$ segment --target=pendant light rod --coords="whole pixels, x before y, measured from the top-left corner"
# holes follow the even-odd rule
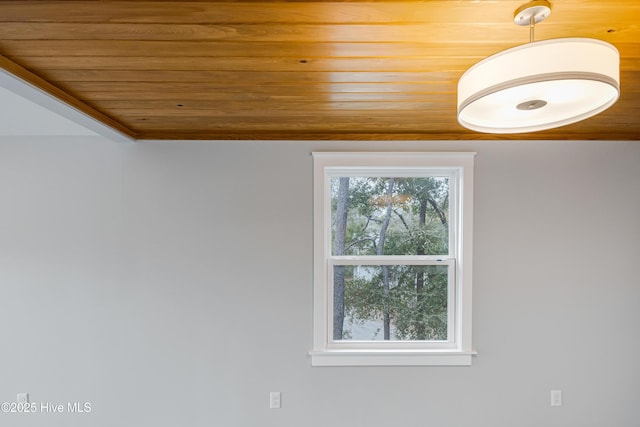
[[[534,41],[535,23],[535,18],[536,17],[532,16],[530,18],[530,43],[533,43]]]

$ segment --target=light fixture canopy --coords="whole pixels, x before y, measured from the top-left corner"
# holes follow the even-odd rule
[[[554,128],[583,120],[604,111],[616,102],[620,95],[619,72],[619,53],[613,45],[599,40],[584,38],[564,38],[533,42],[533,25],[549,16],[551,10],[548,1],[538,0],[530,2],[515,11],[514,20],[517,25],[531,25],[531,43],[500,52],[479,62],[465,72],[458,82],[458,120],[461,125],[475,131],[501,134],[531,132]]]

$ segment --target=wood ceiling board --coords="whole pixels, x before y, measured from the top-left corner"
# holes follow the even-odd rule
[[[552,15],[536,28],[536,40],[558,37],[593,37],[616,44],[621,54],[622,99],[607,112],[580,123],[545,132],[512,136],[479,134],[465,130],[456,122],[456,94],[458,77],[474,63],[494,53],[528,41],[528,29],[512,24],[513,12],[522,1],[390,1],[192,2],[170,1],[0,1],[0,54],[41,80],[42,88],[101,116],[141,139],[351,139],[528,139],[640,139],[639,73],[640,69],[640,0],[595,1],[569,0],[554,2]]]

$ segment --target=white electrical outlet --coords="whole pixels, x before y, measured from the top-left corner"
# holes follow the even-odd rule
[[[277,409],[281,408],[281,393],[279,392],[270,392],[270,409]]]
[[[29,397],[28,393],[18,393],[17,396],[17,403],[29,403]]]
[[[551,397],[551,406],[553,407],[557,407],[562,406],[562,391],[560,390],[551,390],[550,399]]]

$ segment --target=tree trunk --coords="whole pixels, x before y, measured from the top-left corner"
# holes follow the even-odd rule
[[[333,245],[333,255],[345,255],[345,245],[348,208],[347,210],[349,187],[349,177],[340,177],[339,184],[335,222],[335,231]],[[334,302],[333,325],[333,340],[342,340],[343,336],[344,320],[345,313],[344,306],[345,267],[344,266],[334,266]]]
[[[425,322],[428,313],[425,313],[426,299],[427,297],[425,287],[431,279],[427,273],[425,266],[418,266],[416,273],[416,299],[417,311],[415,317],[416,340],[427,340],[427,330]],[[422,229],[426,224],[426,215],[428,204],[432,207],[437,214],[444,227],[448,227],[446,216],[443,210],[439,207],[437,203],[431,196],[425,188],[424,193],[420,195],[419,224]],[[421,242],[417,248],[417,255],[425,255],[425,248]]]
[[[392,212],[392,199],[394,183],[394,178],[389,178],[385,201],[386,212],[384,220],[381,226],[378,245],[377,248],[377,255],[384,255],[384,245],[386,238],[386,234],[389,224]],[[383,284],[383,328],[384,340],[390,340],[390,330],[389,297],[390,293],[389,276],[389,266],[382,266]]]
[[[431,205],[438,215],[440,219],[442,224],[446,227],[448,227],[448,225],[445,213],[442,210],[438,205],[436,201],[431,197],[427,195],[427,200]]]
[[[424,296],[425,276],[425,266],[416,266],[416,301],[417,311],[415,315],[415,322],[416,340],[426,340],[426,330],[424,322],[424,317],[423,309],[425,294]],[[424,194],[420,199],[419,220],[420,230],[425,226],[426,222],[427,198]],[[425,248],[421,241],[417,248],[417,255],[425,255]]]

